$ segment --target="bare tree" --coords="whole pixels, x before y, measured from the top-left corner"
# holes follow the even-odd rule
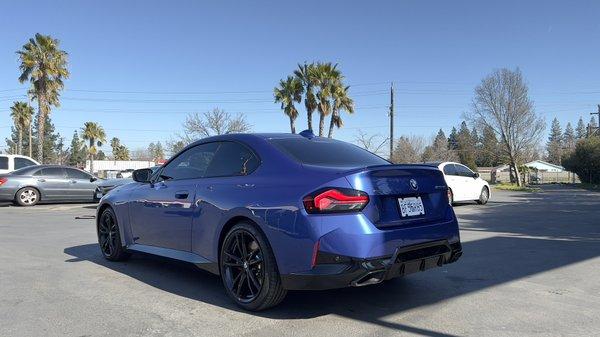
[[[379,154],[380,151],[385,147],[388,142],[388,138],[384,137],[379,134],[370,135],[363,131],[360,128],[355,136],[355,143],[359,146],[373,153]]]
[[[401,136],[396,143],[392,157],[391,161],[395,163],[416,163],[421,162],[424,150],[426,146],[426,141],[424,137],[420,136],[411,135],[409,136]]]
[[[219,108],[215,108],[207,112],[201,113],[192,113],[187,116],[185,121],[182,126],[184,130],[182,134],[177,135],[177,141],[183,142],[176,145],[186,145],[198,139],[218,135],[230,133],[245,133],[250,131],[252,127],[246,120],[244,115],[240,114],[233,116],[227,112]]]
[[[482,128],[489,127],[495,132],[499,139],[503,153],[508,159],[519,186],[522,184],[518,167],[527,153],[531,152],[538,144],[545,128],[545,120],[536,114],[532,102],[528,96],[528,89],[521,72],[518,68],[513,71],[508,69],[497,70],[483,79],[480,84],[476,87],[471,110],[466,116],[470,122]]]

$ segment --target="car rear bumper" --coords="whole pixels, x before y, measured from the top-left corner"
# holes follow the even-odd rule
[[[315,266],[311,271],[300,273],[294,273],[281,276],[283,287],[289,290],[321,290],[348,287],[357,287],[380,283],[385,280],[408,275],[457,261],[462,256],[462,247],[460,242],[450,243],[446,240],[440,240],[402,247],[398,247],[391,256],[386,256],[368,259],[359,259],[319,252]]]

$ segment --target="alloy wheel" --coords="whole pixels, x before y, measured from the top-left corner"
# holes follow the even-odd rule
[[[115,251],[117,245],[118,231],[118,227],[112,213],[108,212],[104,212],[101,219],[99,226],[99,240],[101,249],[103,253],[107,256],[111,256]]]
[[[250,233],[241,229],[234,232],[226,240],[222,258],[222,262],[224,269],[224,277],[225,283],[233,295],[241,302],[247,303],[253,301],[260,294],[265,278],[265,271],[263,253],[255,237]]]

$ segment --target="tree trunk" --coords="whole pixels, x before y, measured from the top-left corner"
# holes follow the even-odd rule
[[[32,155],[32,146],[33,148],[32,139],[32,124],[33,124],[30,120],[29,129],[29,141],[28,145],[29,151],[29,156],[31,159]]]
[[[291,133],[294,134],[296,133],[295,126],[295,121],[292,117],[288,117],[290,118],[290,123]]]
[[[94,172],[94,155],[92,154],[90,154],[90,172],[93,176]]]
[[[18,154],[21,155],[23,154],[23,133],[22,126],[19,126],[18,135]]]
[[[328,134],[328,138],[332,138],[334,126],[334,120],[337,114],[337,112],[338,111],[334,110],[331,115],[330,123],[329,128]]]
[[[325,115],[324,113],[320,113],[319,126],[319,137],[321,137],[323,136],[324,126],[325,119]]]
[[[37,155],[39,164],[43,164],[43,150],[45,130],[45,125],[46,105],[45,98],[44,94],[38,93],[38,142],[37,147],[38,151]]]
[[[512,165],[514,169],[517,186],[521,187],[522,185],[522,183],[520,173],[517,164],[514,160],[511,160],[511,165]]]
[[[307,112],[308,129],[309,130],[312,132],[313,132],[312,121],[312,112],[310,111]]]

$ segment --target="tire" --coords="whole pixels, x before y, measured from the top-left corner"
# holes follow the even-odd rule
[[[121,242],[119,227],[115,213],[111,208],[106,208],[102,213],[98,222],[97,227],[98,240],[101,252],[106,259],[112,261],[123,261],[128,259],[131,254],[125,250]]]
[[[16,193],[15,197],[15,201],[18,205],[23,206],[33,206],[38,203],[40,199],[40,195],[39,191],[35,188],[31,187],[26,187],[21,189]]]
[[[487,204],[487,203],[489,199],[489,191],[488,187],[484,186],[482,189],[479,199],[477,201],[478,204],[483,205]]]
[[[451,188],[448,188],[448,197],[449,203],[451,206],[455,203],[454,202],[453,192]]]
[[[287,293],[283,287],[272,250],[264,234],[255,227],[249,223],[241,222],[232,227],[223,241],[219,257],[219,267],[223,284],[228,295],[237,305],[246,310],[253,311],[261,311],[277,305],[283,300]]]

